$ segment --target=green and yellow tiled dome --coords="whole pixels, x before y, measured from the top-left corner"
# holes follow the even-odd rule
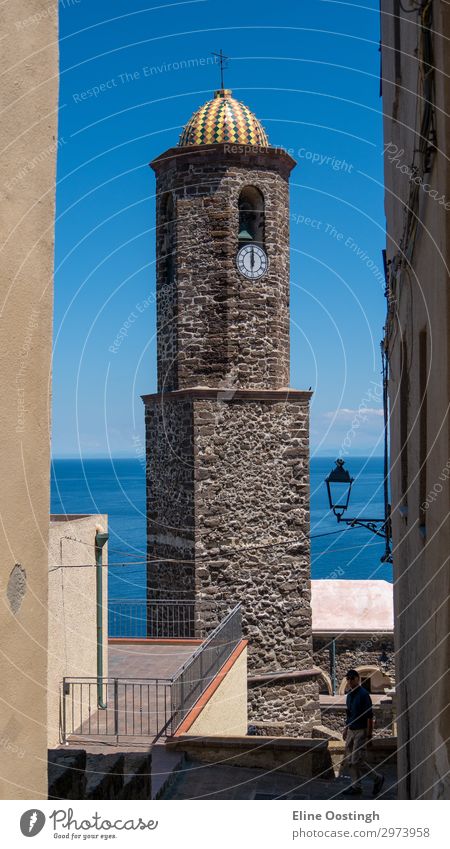
[[[253,113],[242,103],[234,99],[229,89],[221,89],[215,92],[214,99],[207,102],[196,111],[184,128],[179,141],[179,146],[202,145],[224,143],[268,146],[269,142],[264,129]]]

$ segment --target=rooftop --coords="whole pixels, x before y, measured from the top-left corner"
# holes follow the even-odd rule
[[[197,110],[186,124],[180,137],[179,143],[180,147],[225,143],[251,145],[267,147],[269,143],[266,133],[260,122],[245,104],[233,98],[231,90],[222,88],[215,92],[214,98],[208,101]]]
[[[311,580],[312,600],[312,624],[313,632],[393,632],[393,584],[383,580],[324,580]]]

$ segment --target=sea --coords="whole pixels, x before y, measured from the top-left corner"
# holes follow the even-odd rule
[[[98,459],[54,459],[52,463],[51,490],[51,513],[108,513],[108,586],[110,599],[137,599],[145,597],[146,569],[145,467],[140,458]],[[364,528],[350,528],[338,522],[330,511],[324,480],[334,465],[334,457],[312,457],[310,466],[311,533],[312,579],[382,579],[392,582],[392,565],[380,562],[384,547],[383,540]],[[346,463],[355,480],[352,489],[348,515],[373,518],[383,516],[383,460],[379,457],[352,457]]]

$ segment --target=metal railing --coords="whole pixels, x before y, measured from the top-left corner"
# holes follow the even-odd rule
[[[118,599],[108,601],[108,636],[114,638],[144,638],[169,639],[178,638],[182,639],[193,638],[203,639],[217,623],[224,614],[225,604],[218,602],[186,600],[176,600]]]
[[[241,606],[239,603],[214,630],[193,655],[178,671],[172,679],[171,694],[171,733],[175,731],[226,662],[242,638],[242,627]]]
[[[154,741],[164,734],[173,734],[229,658],[242,638],[241,606],[237,605],[209,635],[184,665],[170,678],[104,678],[102,684],[102,701],[106,708],[98,708],[98,678],[74,677],[64,677],[62,685],[61,710],[61,732],[62,742],[67,742],[71,738],[93,739],[114,738],[117,744],[120,738],[149,738]]]
[[[62,705],[62,741],[67,742],[68,738],[114,738],[117,744],[121,737],[132,738],[154,738],[162,728],[166,727],[171,718],[171,681],[167,679],[123,679],[113,678],[103,679],[103,703],[106,709],[99,709],[98,704],[97,678],[74,678],[64,677],[63,682]]]

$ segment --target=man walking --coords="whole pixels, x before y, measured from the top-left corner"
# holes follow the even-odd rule
[[[354,796],[360,796],[363,792],[361,782],[362,776],[370,772],[374,773],[373,796],[378,796],[384,783],[384,775],[378,772],[369,765],[366,759],[366,743],[371,740],[373,731],[373,718],[372,701],[368,691],[360,683],[360,676],[356,670],[351,669],[347,672],[346,677],[349,687],[346,704],[347,710],[347,719],[343,734],[346,745],[345,757],[352,779],[352,783],[347,789],[343,791],[343,795]]]

